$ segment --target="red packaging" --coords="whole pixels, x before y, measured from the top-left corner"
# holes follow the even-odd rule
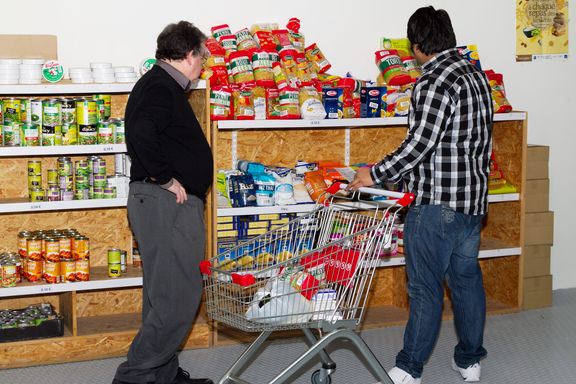
[[[266,119],[279,119],[281,116],[279,96],[279,90],[276,88],[267,88],[266,91]]]
[[[247,51],[237,51],[235,52],[231,52],[228,57],[229,61],[230,70],[234,80],[234,83],[240,85],[254,85],[254,78],[252,66],[250,56],[251,58],[251,53]]]
[[[259,45],[261,49],[268,50],[276,50],[276,44],[274,40],[274,38],[271,32],[269,31],[260,30],[254,33],[254,39],[256,40]]]
[[[221,41],[221,36],[231,35],[231,31],[229,25],[227,24],[223,24],[221,25],[215,26],[211,28],[211,32],[213,37],[219,42]]]
[[[321,74],[327,72],[331,67],[331,65],[322,52],[315,43],[308,46],[305,50],[305,54],[309,61],[313,63],[317,73]]]
[[[275,38],[275,42],[282,48],[289,48],[293,49],[294,48],[290,39],[289,35],[288,30],[273,30],[271,35]]]
[[[375,61],[387,85],[402,85],[410,83],[412,81],[412,77],[407,72],[396,50],[382,50],[375,52]]]
[[[228,86],[216,86],[210,89],[210,117],[212,121],[219,120],[226,120],[233,119],[232,96],[232,89]]]

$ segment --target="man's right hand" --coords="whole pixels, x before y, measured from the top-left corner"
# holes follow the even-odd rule
[[[178,180],[174,179],[172,185],[166,189],[176,195],[176,202],[179,204],[184,204],[185,201],[187,201],[187,194],[184,188],[179,182]]]

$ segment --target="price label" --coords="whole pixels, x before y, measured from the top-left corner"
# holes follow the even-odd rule
[[[112,152],[114,151],[114,147],[111,145],[105,145],[104,147],[103,145],[102,151],[105,152]]]
[[[321,121],[319,120],[311,120],[309,121],[311,126],[316,126],[320,125]]]
[[[288,207],[281,206],[280,208],[280,212],[288,212]]]
[[[32,204],[29,206],[29,210],[38,210],[42,208],[42,205],[38,203],[34,203],[36,204]]]
[[[40,293],[48,293],[53,291],[53,287],[49,286],[41,286],[40,289]]]

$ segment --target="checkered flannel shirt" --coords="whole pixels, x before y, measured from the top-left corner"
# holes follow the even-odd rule
[[[406,189],[416,195],[415,205],[443,205],[465,214],[474,215],[485,214],[487,210],[487,200],[489,165],[492,146],[491,136],[492,132],[493,110],[490,86],[484,73],[478,70],[464,58],[459,55],[456,49],[450,49],[440,53],[422,66],[423,74],[416,83],[413,90],[408,121],[409,127],[407,136],[399,147],[380,162],[372,167],[371,174],[376,185],[386,182],[396,183],[402,181],[406,182]]]

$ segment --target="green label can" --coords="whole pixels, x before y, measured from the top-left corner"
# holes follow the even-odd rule
[[[3,115],[4,123],[10,123],[14,122],[19,123],[21,114],[21,100],[16,98],[8,98],[4,99],[3,106]]]
[[[98,120],[97,115],[97,105],[95,100],[85,99],[76,100],[76,116],[77,124],[80,126],[84,125],[85,126],[96,125]]]
[[[61,176],[72,176],[73,172],[72,161],[70,157],[60,157],[58,158],[57,159],[57,163],[58,175]]]
[[[115,133],[115,143],[118,144],[123,144],[126,142],[125,139],[125,127],[124,120],[122,119],[114,119]]]
[[[104,188],[102,187],[96,187],[96,185],[93,189],[93,198],[96,199],[103,199],[104,197]]]
[[[47,173],[48,185],[51,186],[55,185],[56,187],[58,184],[58,170],[56,169],[48,169]]]
[[[73,99],[63,98],[65,99],[61,99],[61,103],[62,121],[63,124],[76,124],[76,101]]]
[[[28,175],[41,175],[42,173],[41,161],[39,160],[28,160]]]
[[[120,249],[112,248],[114,249],[110,249],[107,251],[108,263],[111,264],[120,264],[121,262],[121,251]]]
[[[21,107],[20,111],[21,111],[20,115],[20,119],[21,123],[31,123],[31,105],[30,100],[26,99],[21,99],[20,107]]]
[[[78,140],[78,134],[77,125],[74,123],[70,124],[64,123],[66,124],[62,124],[61,128],[62,140],[62,145],[73,145],[77,144]]]
[[[55,126],[49,126],[43,125],[42,128],[42,134],[41,145],[44,146],[52,146],[56,145],[55,142],[55,130],[56,132]]]
[[[39,201],[43,201],[44,199],[44,191],[43,189],[38,187],[30,190],[30,201],[32,202]]]
[[[40,99],[32,99],[31,101],[30,99],[31,119],[31,123],[34,124],[41,126],[42,124],[42,111],[43,109],[42,104],[42,100]]]
[[[100,94],[94,96],[95,99],[99,99],[103,100],[104,104],[104,118],[108,120],[111,116],[111,95],[109,94]]]
[[[40,130],[38,125],[34,124],[21,124],[21,146],[40,146]]]
[[[88,125],[84,125],[80,124],[78,127],[78,144],[83,145],[92,145],[97,144],[97,124]]]
[[[96,103],[97,117],[97,121],[100,122],[105,120],[106,119],[105,112],[105,103],[103,99],[100,99],[94,98],[94,100]]]
[[[2,126],[2,144],[5,146],[20,146],[20,123],[16,122],[5,122]]]
[[[62,121],[61,116],[61,102],[57,99],[51,99],[47,100],[42,100],[42,122],[43,126],[52,126],[61,125]]]
[[[105,199],[109,199],[116,198],[116,187],[114,186],[106,186],[108,187],[104,187],[104,197]]]
[[[33,175],[29,174],[28,177],[28,189],[31,190],[32,190],[36,188],[40,188],[42,185],[42,176],[41,174],[37,175]]]
[[[98,129],[97,136],[97,140],[98,144],[114,144],[114,124],[112,124],[107,121],[99,121],[97,128]]]
[[[62,145],[62,129],[61,125],[58,125],[54,126],[55,135],[54,144],[57,145]]]

